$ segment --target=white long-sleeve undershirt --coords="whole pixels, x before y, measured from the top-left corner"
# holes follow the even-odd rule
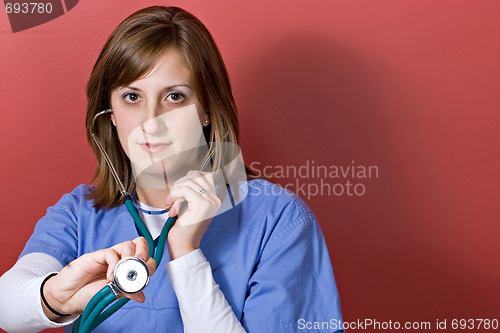
[[[23,257],[8,271],[0,278],[0,295],[2,295],[2,302],[0,302],[0,327],[7,332],[19,332],[25,333],[38,332],[47,328],[54,328],[64,326],[72,322],[78,317],[77,315],[61,318],[63,321],[58,323],[49,320],[45,315],[43,311],[40,295],[40,287],[45,277],[51,273],[60,271],[62,267],[58,260],[49,255],[42,253],[31,253]]]
[[[210,265],[204,256],[201,250],[198,249],[166,264],[166,268],[178,300],[181,315],[184,326],[184,332],[188,333],[195,332],[221,332],[242,333],[246,332],[232,310],[219,287],[213,278]]]
[[[198,249],[194,251],[167,263],[166,268],[178,300],[185,333],[203,332],[240,333],[246,332],[232,310],[218,286],[213,277],[210,265],[199,248]],[[24,256],[8,271],[0,279],[0,293],[3,299],[0,303],[0,327],[6,331],[27,333],[36,332],[49,328],[55,328],[67,325],[74,321],[78,316],[61,317],[59,322],[50,321],[44,314],[40,297],[40,286],[46,276],[54,272],[58,272],[63,268],[57,259],[47,254],[41,253],[31,253]],[[155,239],[158,235],[166,218],[161,215],[149,215],[140,213],[146,225]]]

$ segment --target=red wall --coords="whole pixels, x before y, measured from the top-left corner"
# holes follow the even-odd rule
[[[317,215],[329,247],[346,321],[369,318],[381,321],[434,321],[458,318],[500,318],[500,226],[499,222],[500,182],[500,112],[500,1],[331,1],[268,1],[169,1],[190,10],[208,26],[220,48],[229,69],[240,114],[244,159],[277,170],[279,166],[328,166],[377,166],[379,176],[366,179],[304,177],[299,179],[276,177],[276,181],[301,193]],[[4,9],[0,14],[1,119],[0,124],[1,194],[0,274],[12,267],[37,221],[51,204],[78,184],[90,181],[95,163],[86,142],[84,124],[85,103],[84,88],[94,61],[108,34],[123,18],[148,2],[81,0],[75,8],[53,21],[13,35]],[[323,183],[338,190],[349,181],[365,191],[363,195],[308,194],[300,186]]]

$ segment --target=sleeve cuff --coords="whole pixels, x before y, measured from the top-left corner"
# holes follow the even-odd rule
[[[173,275],[192,268],[197,267],[202,264],[207,263],[207,260],[200,249],[197,249],[183,256],[171,261],[166,264],[166,268],[169,275]]]

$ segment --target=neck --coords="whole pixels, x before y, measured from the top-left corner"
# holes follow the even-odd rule
[[[169,188],[163,189],[149,189],[138,187],[136,187],[137,196],[139,201],[149,206],[164,209],[168,207],[165,203],[167,197],[169,193]]]

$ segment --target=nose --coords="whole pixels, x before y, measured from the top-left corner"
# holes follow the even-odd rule
[[[141,125],[143,131],[148,135],[154,136],[159,134],[166,130],[166,125],[163,120],[161,116],[164,112],[161,109],[161,105],[153,105],[146,110],[146,118]]]

